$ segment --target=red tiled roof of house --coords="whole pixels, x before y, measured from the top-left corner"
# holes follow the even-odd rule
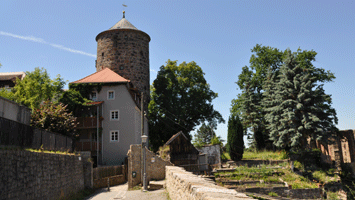
[[[105,83],[122,82],[130,82],[130,80],[128,80],[119,75],[110,69],[108,68],[104,68],[104,69],[94,73],[86,77],[76,81],[70,83]]]
[[[103,101],[96,101],[98,102],[93,102],[85,103],[88,105],[99,105],[105,102]]]

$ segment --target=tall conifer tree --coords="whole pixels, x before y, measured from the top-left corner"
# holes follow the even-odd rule
[[[237,161],[242,159],[242,157],[244,149],[243,133],[244,133],[242,124],[240,120],[238,115],[236,115],[232,114],[229,118],[228,123],[228,133],[227,140],[229,147],[229,153],[232,160]]]
[[[277,77],[269,73],[264,89],[265,89],[263,106],[266,113],[265,118],[267,121],[267,127],[270,133],[270,139],[274,141],[275,146],[288,150],[291,148],[304,148],[306,145],[306,141],[309,137],[315,140],[327,139],[333,133],[338,131],[335,125],[337,122],[336,112],[331,106],[331,96],[326,94],[323,88],[323,84],[318,84],[318,82],[330,81],[335,78],[333,74],[329,72],[325,73],[323,69],[315,68],[311,62],[315,60],[315,51],[307,51],[301,52],[299,49],[295,54],[288,50],[283,64],[280,69],[280,73]]]

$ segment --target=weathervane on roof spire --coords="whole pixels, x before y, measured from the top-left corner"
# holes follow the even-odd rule
[[[125,11],[123,9],[123,18],[125,18]],[[127,7],[127,5],[123,4],[122,5],[123,7]]]

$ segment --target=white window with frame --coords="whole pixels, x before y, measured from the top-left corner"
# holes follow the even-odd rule
[[[97,92],[91,92],[90,97],[91,100],[93,101],[97,101]]]
[[[107,99],[110,100],[114,100],[115,98],[115,91],[113,90],[109,90],[107,94]]]
[[[110,113],[110,120],[119,120],[119,110],[111,110]]]
[[[119,142],[119,131],[117,130],[114,130],[110,131],[110,142]]]

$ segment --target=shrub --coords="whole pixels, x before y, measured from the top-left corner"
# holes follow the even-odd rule
[[[66,105],[65,107],[63,103],[55,104],[49,101],[46,101],[41,104],[39,109],[33,109],[31,117],[31,126],[53,132],[73,137],[78,136],[74,133],[77,125],[76,119],[71,113],[67,112]]]

